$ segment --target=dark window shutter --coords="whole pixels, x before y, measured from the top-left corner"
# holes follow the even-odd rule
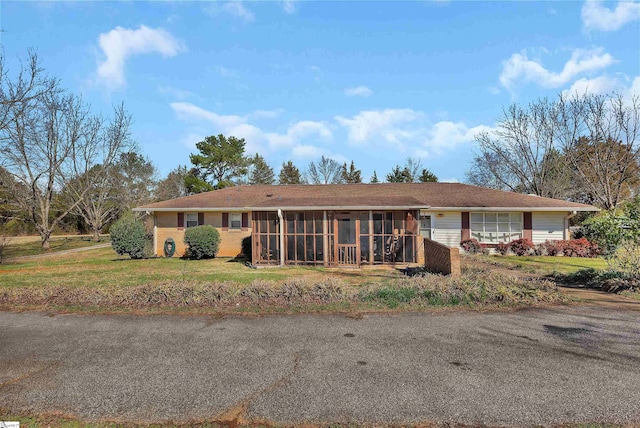
[[[248,230],[248,213],[242,213],[242,222],[241,226],[242,230]]]
[[[229,214],[227,213],[222,213],[222,230],[228,230],[229,220]]]
[[[184,229],[184,213],[178,213],[177,216],[177,225],[178,229]]]
[[[204,213],[198,213],[198,225],[204,225]]]
[[[532,213],[530,212],[524,212],[523,215],[523,238],[526,239],[532,240]]]
[[[470,213],[468,212],[462,212],[461,214],[462,232],[461,239],[464,240],[470,239],[471,235],[470,230]]]

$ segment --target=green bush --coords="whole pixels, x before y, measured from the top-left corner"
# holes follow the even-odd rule
[[[203,225],[186,229],[184,237],[184,242],[187,246],[187,256],[195,259],[214,258],[218,252],[221,239],[217,230],[212,225]]]
[[[133,259],[140,259],[145,257],[145,247],[148,241],[147,233],[143,224],[135,219],[133,216],[128,215],[121,218],[110,227],[111,246],[120,255],[128,254]]]

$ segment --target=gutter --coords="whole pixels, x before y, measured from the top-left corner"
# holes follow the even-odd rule
[[[138,212],[148,211],[151,212],[195,212],[212,211],[235,212],[260,211],[276,211],[280,210],[285,211],[331,211],[364,210],[407,210],[432,209],[427,205],[404,206],[392,206],[301,206],[257,207],[207,207],[185,208],[181,207],[167,208],[163,208],[143,207],[133,208],[133,211]]]
[[[141,207],[132,209],[136,212],[232,212],[263,211],[328,211],[369,210],[378,211],[387,210],[391,211],[396,210],[418,210],[458,212],[464,211],[471,212],[503,212],[510,211],[545,212],[559,212],[576,211],[597,212],[601,210],[596,207],[528,207],[521,206],[519,207],[434,207],[425,205],[407,206],[390,206],[308,206],[254,207],[206,207],[186,208],[182,207],[164,208]]]

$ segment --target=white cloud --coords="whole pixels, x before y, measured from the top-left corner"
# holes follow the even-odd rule
[[[582,95],[587,93],[592,94],[606,94],[611,92],[620,87],[621,84],[619,80],[613,77],[604,75],[592,79],[582,78],[574,82],[569,89],[562,91],[563,95],[567,96],[576,95],[574,94]]]
[[[214,2],[208,5],[204,10],[207,13],[212,16],[221,13],[227,14],[237,18],[247,23],[252,22],[256,19],[254,15],[249,9],[247,9],[241,1],[237,0],[222,3],[222,4]]]
[[[367,97],[372,95],[373,91],[369,88],[365,86],[357,86],[359,87],[345,88],[344,93],[348,96],[356,96]]]
[[[286,133],[268,132],[250,123],[249,119],[252,115],[245,116],[231,115],[220,115],[186,102],[177,102],[169,104],[180,119],[192,122],[199,122],[204,121],[214,126],[212,133],[230,135],[245,139],[247,143],[247,152],[254,153],[258,151],[262,152],[266,149],[277,150],[293,146],[304,138],[314,137],[329,141],[332,137],[332,133],[328,126],[322,122],[308,121],[300,121],[288,126]]]
[[[429,155],[433,153],[437,154],[441,153],[444,149],[452,149],[463,144],[473,142],[476,135],[482,132],[491,130],[489,126],[481,125],[470,128],[462,122],[441,121],[432,126],[427,132],[427,137],[423,145]]]
[[[389,143],[398,144],[410,138],[416,133],[408,124],[412,123],[423,116],[422,112],[418,112],[411,109],[387,109],[379,111],[362,111],[351,119],[339,116],[334,119],[348,131],[348,140],[351,144],[358,145],[375,142],[375,140],[381,140]]]
[[[326,150],[324,150],[315,146],[309,145],[299,145],[292,148],[292,157],[298,159],[312,159],[317,158],[327,153]]]
[[[100,33],[98,42],[105,59],[98,64],[97,73],[98,81],[113,90],[126,84],[124,74],[125,62],[130,56],[143,54],[160,53],[164,58],[173,57],[185,49],[184,45],[167,31],[161,28],[150,28],[142,25],[137,29],[128,29],[119,26],[107,33]]]
[[[272,133],[266,134],[270,147],[275,148],[287,147],[293,145],[302,138],[314,135],[326,140],[332,138],[332,133],[325,123],[320,122],[310,121],[301,121],[289,126],[286,134]]]
[[[296,4],[295,0],[283,0],[281,3],[283,10],[288,14],[292,14],[296,12]]]
[[[637,96],[640,97],[640,76],[637,76],[633,81],[629,90],[629,97],[633,96]]]
[[[577,49],[572,52],[571,58],[565,64],[561,72],[557,73],[550,71],[545,68],[537,61],[531,60],[527,57],[526,52],[513,54],[508,60],[503,63],[503,69],[499,79],[502,85],[508,89],[512,89],[518,81],[531,82],[547,88],[557,88],[567,83],[575,77],[580,74],[605,68],[616,62],[610,54],[605,52],[602,48],[586,50]]]
[[[583,5],[581,14],[584,28],[588,30],[613,31],[617,30],[629,22],[640,19],[640,3],[633,1],[619,1],[616,7],[612,10],[604,6],[600,0],[588,0]]]

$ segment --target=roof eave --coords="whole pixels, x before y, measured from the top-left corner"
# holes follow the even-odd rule
[[[596,207],[525,207],[521,206],[519,207],[432,207],[428,210],[437,211],[466,211],[475,212],[479,211],[486,212],[522,211],[541,212],[561,212],[570,211],[593,212],[600,211],[600,209]]]
[[[132,210],[136,212],[195,212],[212,211],[217,212],[221,211],[226,212],[267,211],[276,211],[279,209],[283,211],[318,211],[331,210],[335,211],[354,210],[403,210],[426,209],[431,209],[426,205],[409,205],[407,206],[395,205],[393,206],[293,206],[259,207],[211,207],[179,208],[180,207],[169,208],[137,207]]]

